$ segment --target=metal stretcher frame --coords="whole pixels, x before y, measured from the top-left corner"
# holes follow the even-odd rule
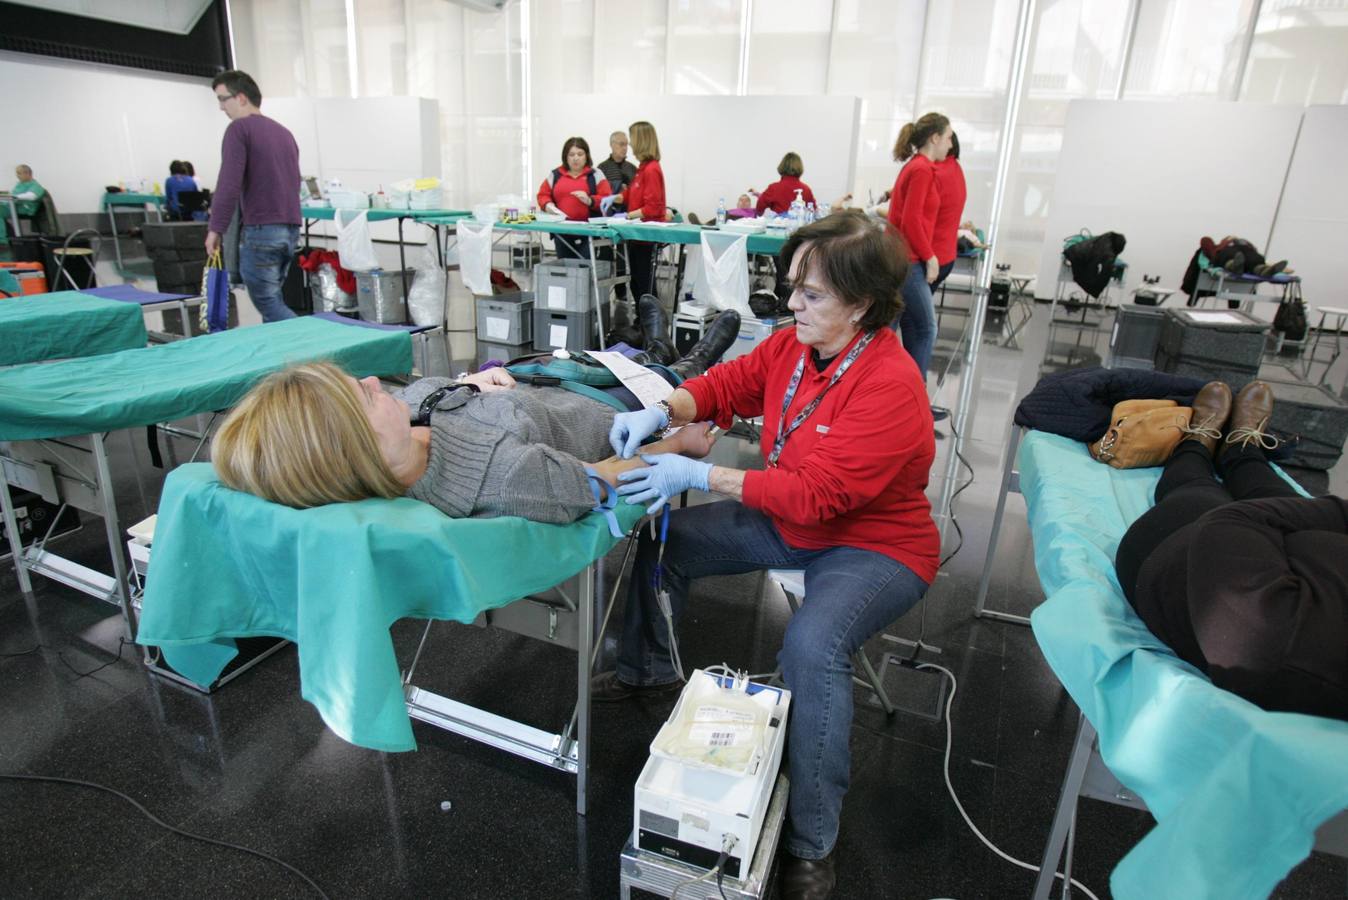
[[[987,609],[986,604],[1007,498],[1010,493],[1020,493],[1019,473],[1016,469],[1016,459],[1024,429],[1013,424],[1006,445],[1006,459],[1001,478],[997,503],[989,538],[989,543],[984,566],[977,591],[974,612],[976,618],[986,618],[1026,626],[1030,624],[1029,618],[1025,616]]]
[[[114,293],[111,289],[124,287],[122,284],[101,288],[97,287],[83,290],[80,292],[118,301],[139,304],[143,313],[155,312],[176,311],[180,314],[184,333],[178,334],[162,331],[147,330],[151,343],[165,343],[191,337],[191,321],[189,317],[206,301],[203,295],[168,295],[161,299],[154,296],[154,292],[140,292],[146,296],[139,297]]]
[[[505,606],[480,613],[473,625],[497,628],[575,650],[577,657],[577,701],[569,722],[560,732],[552,733],[417,687],[412,681],[435,620],[428,620],[411,663],[402,678],[409,717],[427,724],[576,776],[576,808],[578,815],[586,815],[591,731],[591,680],[595,660],[615,602],[620,576],[613,579],[613,594],[604,595],[603,555],[591,561],[581,572],[553,587],[547,596],[526,597]],[[645,520],[630,533],[619,574],[625,569],[636,546],[635,536]]]

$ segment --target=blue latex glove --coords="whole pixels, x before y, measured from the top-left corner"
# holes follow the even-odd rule
[[[692,488],[708,491],[712,464],[671,453],[642,454],[641,459],[648,464],[647,468],[629,470],[620,473],[617,478],[623,483],[618,488],[618,493],[625,496],[629,504],[638,504],[654,501],[647,509],[647,513],[654,514],[667,503],[670,497]]]
[[[668,415],[659,407],[650,407],[639,411],[619,414],[614,418],[609,437],[610,443],[616,454],[625,459],[632,458],[643,440],[668,425]]]

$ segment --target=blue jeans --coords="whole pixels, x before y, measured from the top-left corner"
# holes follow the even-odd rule
[[[778,661],[792,695],[788,735],[789,795],[787,849],[799,858],[820,859],[830,852],[837,838],[840,810],[850,777],[849,738],[853,708],[851,657],[867,639],[910,610],[922,597],[929,586],[904,565],[878,552],[843,546],[812,551],[788,546],[767,516],[736,501],[722,501],[672,511],[664,562],[664,585],[669,593],[676,626],[687,604],[689,582],[695,578],[776,568],[804,568],[807,597],[788,624]],[[668,630],[651,585],[659,545],[643,528],[629,588],[617,672],[620,679],[633,684],[664,684],[677,678],[670,656]]]
[[[239,253],[240,272],[252,302],[266,323],[295,317],[295,313],[286,306],[282,299],[282,287],[293,259],[298,240],[299,225],[272,224],[268,225],[244,225],[241,230]]]
[[[909,272],[901,288],[901,292],[904,308],[898,319],[890,326],[900,333],[902,344],[916,363],[924,378],[930,366],[931,358],[937,335],[937,325],[934,313],[931,287],[926,280],[925,262],[919,261],[910,264]]]

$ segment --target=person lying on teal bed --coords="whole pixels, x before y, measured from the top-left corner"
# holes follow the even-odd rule
[[[570,523],[592,510],[609,493],[592,485],[592,476],[616,489],[620,472],[646,465],[642,460],[613,456],[608,437],[617,408],[562,387],[521,384],[505,369],[494,368],[457,380],[430,376],[389,394],[374,377],[357,380],[330,363],[293,366],[268,377],[251,390],[225,420],[212,443],[212,462],[223,484],[298,509],[376,497],[408,496],[432,504],[450,517],[518,516],[546,523]],[[709,423],[696,423],[645,448],[646,453],[673,453],[700,458],[707,454],[716,440]],[[693,377],[718,359],[738,331],[711,335],[670,368],[681,378]]]

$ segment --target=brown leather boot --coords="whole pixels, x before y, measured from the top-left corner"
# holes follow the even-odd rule
[[[1180,428],[1186,435],[1181,441],[1190,440],[1196,441],[1206,448],[1210,454],[1215,454],[1218,444],[1231,412],[1232,404],[1232,394],[1228,385],[1218,380],[1204,385],[1197,394],[1192,404],[1192,416],[1189,424]]]
[[[1275,449],[1281,441],[1265,432],[1271,416],[1274,399],[1272,391],[1268,384],[1258,380],[1250,382],[1234,398],[1225,441],[1226,446],[1237,445],[1246,446],[1253,442],[1266,450]]]

